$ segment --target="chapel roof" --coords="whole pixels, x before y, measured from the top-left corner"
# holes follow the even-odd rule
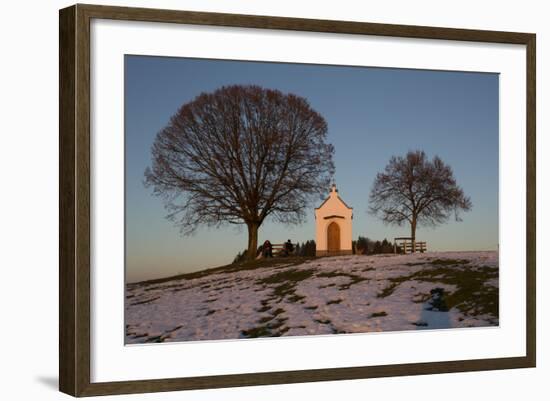
[[[348,206],[344,200],[339,196],[338,191],[335,184],[332,184],[330,193],[328,197],[316,208],[316,210],[322,208],[323,206],[331,197],[336,196],[337,199],[347,208],[351,210],[353,209],[352,207]]]

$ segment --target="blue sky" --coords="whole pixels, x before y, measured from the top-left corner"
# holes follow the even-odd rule
[[[125,56],[126,265],[126,278],[130,282],[194,271],[230,263],[237,252],[245,248],[247,243],[246,228],[199,229],[193,236],[182,237],[178,228],[165,218],[166,213],[162,199],[153,196],[143,184],[144,169],[151,164],[150,150],[155,137],[181,105],[192,100],[202,92],[212,91],[224,85],[253,84],[288,92],[307,98],[311,106],[325,118],[328,124],[328,140],[335,148],[336,183],[341,197],[354,209],[353,238],[361,235],[377,239],[408,235],[409,227],[386,226],[367,213],[369,192],[377,172],[383,169],[392,155],[404,155],[408,150],[422,149],[431,157],[438,155],[453,168],[458,183],[472,200],[473,209],[458,223],[453,220],[436,228],[419,227],[416,238],[427,241],[430,250],[481,250],[498,249],[498,213],[499,79],[498,74],[254,62],[139,56]],[[313,210],[319,204],[311,204],[306,223],[298,226],[286,226],[266,221],[260,229],[259,244],[267,238],[276,244],[289,238],[296,243],[315,238]]]

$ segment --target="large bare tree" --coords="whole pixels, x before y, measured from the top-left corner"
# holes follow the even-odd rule
[[[248,229],[248,257],[255,257],[259,227],[269,217],[279,222],[290,224],[302,222],[305,216],[305,208],[313,198],[318,198],[328,187],[334,171],[333,146],[326,142],[327,125],[323,117],[311,108],[307,100],[298,96],[256,86],[225,86],[211,93],[202,93],[192,101],[182,106],[171,118],[168,124],[157,135],[152,148],[152,166],[145,171],[145,184],[152,187],[155,194],[163,197],[171,219],[179,226],[184,234],[190,234],[201,225],[218,226],[225,224],[245,224]]]
[[[470,210],[472,206],[470,199],[457,184],[450,166],[446,164],[436,155],[430,162],[423,151],[410,151],[403,157],[393,156],[383,171],[377,174],[369,198],[370,205],[369,212],[378,217],[385,223],[399,226],[409,223],[414,247],[417,225],[423,225],[435,226],[445,222],[453,215],[456,220],[460,221],[460,212]]]

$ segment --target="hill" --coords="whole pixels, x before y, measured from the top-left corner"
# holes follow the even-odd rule
[[[296,258],[277,258],[258,264],[231,265],[175,277],[127,285],[125,306],[126,340],[128,344],[136,343],[223,339],[367,332],[490,326],[498,325],[498,252],[483,252],[439,252],[403,255],[360,255],[306,259]]]

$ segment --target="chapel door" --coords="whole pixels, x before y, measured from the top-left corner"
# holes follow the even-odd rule
[[[340,251],[340,229],[337,223],[333,222],[329,224],[327,232],[327,237],[328,251],[331,252],[336,252]]]

